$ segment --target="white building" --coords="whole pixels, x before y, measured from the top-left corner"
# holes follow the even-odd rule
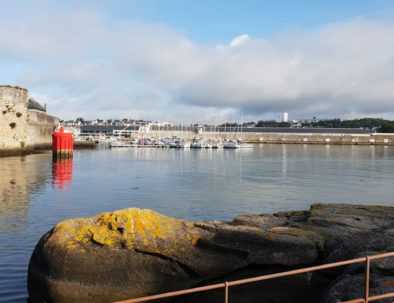
[[[281,114],[280,118],[280,122],[288,122],[289,120],[289,116],[287,112],[285,112]]]

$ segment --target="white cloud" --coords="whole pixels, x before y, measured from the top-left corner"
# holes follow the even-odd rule
[[[250,39],[249,35],[245,34],[238,36],[233,39],[230,43],[231,48],[232,47],[236,47],[244,44],[249,40],[250,40]]]
[[[245,34],[234,38],[229,45],[213,46],[193,42],[181,32],[162,24],[151,24],[134,21],[108,19],[104,13],[75,8],[71,10],[60,10],[46,6],[37,9],[28,6],[16,23],[14,18],[5,18],[6,12],[0,12],[0,60],[17,66],[9,79],[6,71],[0,71],[1,81],[25,86],[38,95],[44,95],[50,111],[64,118],[83,116],[89,118],[102,117],[106,118],[126,116],[151,119],[167,119],[203,121],[217,117],[223,118],[230,113],[242,112],[245,119],[256,119],[287,110],[293,116],[343,116],[351,113],[394,117],[394,23],[360,19],[328,25],[313,31],[288,31],[268,39],[252,38]]]

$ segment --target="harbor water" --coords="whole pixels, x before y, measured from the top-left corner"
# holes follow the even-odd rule
[[[394,205],[394,146],[336,146],[314,145],[256,145],[250,149],[224,150],[190,150],[135,148],[110,150],[104,149],[75,151],[74,158],[53,162],[51,153],[36,154],[22,157],[12,157],[0,158],[0,302],[27,302],[26,282],[28,262],[35,245],[41,236],[61,220],[72,217],[88,217],[100,212],[132,207],[149,208],[167,215],[189,220],[229,220],[236,215],[247,213],[270,213],[279,211],[308,209],[311,204],[316,202]]]

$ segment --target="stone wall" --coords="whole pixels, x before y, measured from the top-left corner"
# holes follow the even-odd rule
[[[27,146],[31,148],[43,148],[50,147],[52,143],[52,139],[51,134],[53,130],[53,127],[59,123],[59,119],[55,117],[48,115],[45,113],[37,111],[29,110],[27,116],[27,139],[26,137]]]
[[[143,137],[168,137],[177,136],[184,139],[189,140],[196,138],[214,139],[219,137],[226,140],[231,139],[241,139],[246,142],[255,143],[289,144],[307,144],[358,145],[394,145],[394,134],[318,134],[308,133],[304,134],[282,133],[245,133],[223,132],[219,133],[211,132],[201,133],[197,134],[193,132],[179,131],[151,131],[151,132],[132,134],[132,138]]]
[[[24,148],[26,144],[27,113],[28,95],[28,91],[25,89],[17,87],[5,86],[0,86],[0,149],[17,149]]]
[[[40,147],[49,147],[51,143],[51,134],[53,127],[59,123],[59,119],[48,115],[44,112],[28,109],[28,90],[23,88],[10,86],[0,85],[0,153],[9,153],[25,151]]]

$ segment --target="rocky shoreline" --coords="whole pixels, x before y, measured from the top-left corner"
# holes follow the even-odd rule
[[[274,214],[248,215],[237,216],[230,222],[214,221],[188,222],[165,216],[150,210],[140,209],[128,209],[98,214],[91,218],[79,218],[62,221],[40,239],[31,257],[28,275],[28,288],[31,302],[108,302],[242,278],[322,264],[385,252],[394,251],[394,207],[334,204],[313,204],[309,211],[282,212]],[[364,265],[360,264],[237,287],[231,290],[231,301],[271,303],[282,302],[313,302],[332,303],[361,297],[363,292]],[[372,263],[371,271],[371,295],[394,292],[394,257]],[[173,302],[220,302],[223,298],[223,290],[176,298]],[[392,298],[375,302],[385,303],[392,302]]]

